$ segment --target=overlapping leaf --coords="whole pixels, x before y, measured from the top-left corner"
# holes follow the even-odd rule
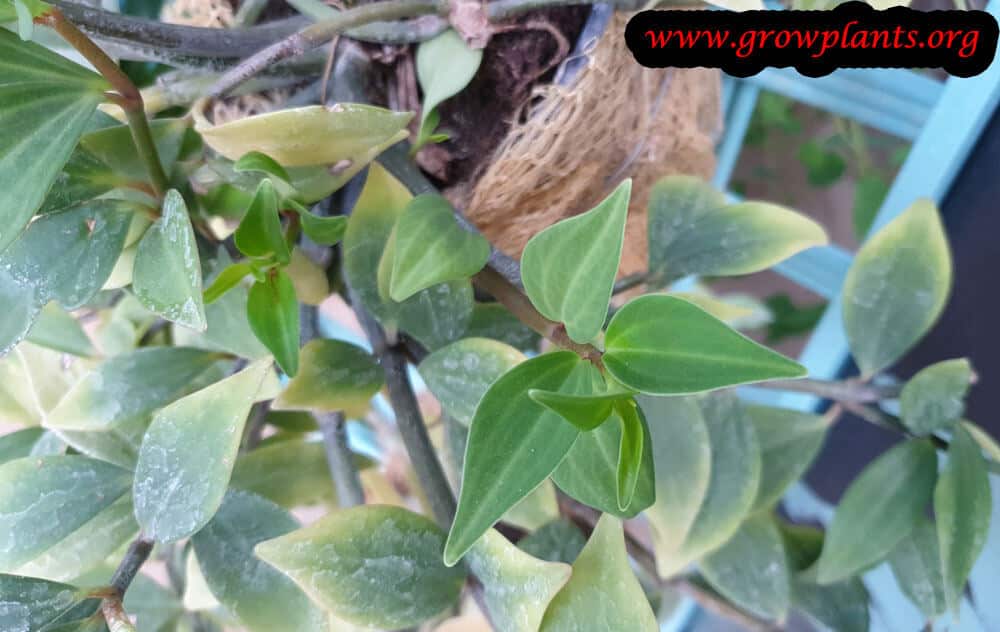
[[[301,351],[301,369],[275,401],[272,407],[276,410],[308,410],[321,413],[342,411],[351,416],[361,416],[368,408],[371,397],[382,387],[384,380],[383,372],[372,355],[359,347],[343,341],[321,339],[309,342]]]

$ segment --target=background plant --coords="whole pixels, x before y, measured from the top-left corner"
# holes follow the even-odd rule
[[[838,382],[810,381],[801,366],[736,331],[733,306],[711,295],[667,291],[681,277],[747,275],[827,240],[821,226],[790,209],[763,202],[728,203],[722,194],[692,177],[664,177],[649,199],[649,269],[641,296],[613,302],[632,182],[625,180],[597,206],[535,235],[518,265],[494,250],[418,175],[401,144],[412,115],[362,103],[299,107],[221,124],[207,120],[200,97],[222,95],[282,60],[301,55],[344,31],[428,14],[443,19],[449,7],[435,2],[392,0],[359,6],[306,25],[226,72],[195,84],[190,111],[179,118],[148,117],[145,96],[168,102],[163,93],[141,91],[68,17],[74,9],[17,0],[0,3],[0,17],[29,37],[35,22],[53,28],[98,70],[98,74],[0,30],[0,290],[7,308],[0,318],[0,416],[25,427],[0,439],[0,629],[11,630],[311,629],[404,628],[440,621],[470,595],[493,628],[503,630],[655,629],[662,594],[676,590],[753,628],[779,626],[793,609],[828,629],[865,631],[870,623],[861,573],[885,561],[929,620],[958,608],[963,587],[984,542],[992,506],[987,472],[996,471],[1000,448],[962,413],[974,370],[962,359],[931,365],[903,385],[886,385],[881,374],[928,332],[947,300],[952,274],[947,240],[932,202],[920,200],[863,245],[843,287],[843,320],[860,375]],[[850,486],[827,532],[786,522],[774,509],[785,492],[805,472],[841,407],[899,433],[904,440],[870,465]],[[346,420],[373,420],[371,399],[384,391],[412,472],[408,499],[347,443]],[[825,416],[746,404],[731,389],[748,384],[814,393],[835,403]],[[344,297],[366,332],[368,347],[321,337],[316,305],[333,293]],[[468,82],[440,86],[432,73],[421,73],[426,105],[417,142],[435,141],[433,108]],[[440,423],[427,424],[412,387],[413,366],[441,405]],[[136,573],[154,553],[166,564],[169,588]],[[303,528],[291,509],[318,504],[331,510]],[[485,17],[500,20],[528,5],[494,2]],[[101,102],[117,105],[124,124],[94,112]],[[450,53],[475,74],[471,57]],[[881,406],[898,399],[898,416]]]

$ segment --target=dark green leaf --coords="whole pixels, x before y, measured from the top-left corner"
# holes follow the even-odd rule
[[[439,284],[422,291],[403,302],[396,305],[399,328],[411,335],[430,350],[435,350],[459,339],[465,332],[472,313],[473,302],[473,291],[471,282],[467,279]]]
[[[465,337],[477,337],[493,339],[507,344],[521,351],[536,351],[541,336],[526,326],[503,306],[497,303],[478,303],[474,305],[472,316],[465,333]]]
[[[589,394],[585,395],[561,393],[536,389],[531,389],[528,393],[531,399],[559,415],[564,419],[582,431],[591,431],[598,427],[609,418],[619,402],[623,402],[632,398],[631,392],[600,394]]]
[[[859,241],[863,240],[869,231],[880,208],[889,190],[889,185],[884,178],[878,175],[862,174],[855,183],[853,218],[854,234]]]
[[[827,187],[839,180],[845,171],[846,163],[839,154],[826,150],[820,142],[815,140],[809,140],[800,147],[798,156],[800,161],[807,170],[807,176],[810,184],[819,187]]]
[[[569,337],[580,343],[590,342],[599,334],[606,320],[609,303],[620,262],[631,189],[631,179],[621,183],[608,197],[588,212],[560,221],[534,236],[526,245],[521,260],[521,274],[525,289],[532,303],[546,317],[564,324]]]
[[[921,519],[913,529],[890,553],[888,560],[894,575],[901,589],[928,619],[933,619],[944,613],[948,607],[945,595],[938,538],[934,525],[926,519]]]
[[[748,417],[753,424],[761,450],[761,479],[754,506],[755,510],[768,509],[778,502],[788,487],[803,475],[821,448],[829,422],[824,417],[791,410],[764,406],[746,406]]]
[[[544,525],[518,542],[518,547],[533,556],[542,560],[572,564],[586,544],[586,540],[583,534],[575,524],[565,519],[558,519]]]
[[[373,356],[363,349],[347,342],[336,340],[319,339],[309,342],[301,351],[301,369],[273,404],[274,410],[308,410],[318,413],[344,411],[349,417],[361,417],[368,410],[370,400],[384,384],[383,372]]]
[[[534,388],[566,392],[585,392],[593,382],[594,366],[581,361],[573,352],[557,351],[525,361],[513,368],[493,384],[480,402],[470,428],[460,500],[445,550],[445,564],[454,565],[495,522],[550,475],[564,458],[579,434],[576,428],[529,397],[528,390]]]
[[[285,182],[290,182],[291,179],[287,172],[280,164],[270,157],[265,154],[258,151],[252,151],[245,154],[236,161],[233,166],[234,171],[238,172],[253,171],[276,177]]]
[[[801,377],[806,374],[804,367],[740,334],[690,302],[669,295],[646,295],[630,301],[612,318],[606,333],[604,362],[609,373],[626,386],[648,394],[668,395],[701,392],[734,385],[771,379]]]
[[[890,552],[917,524],[931,498],[937,474],[937,458],[933,446],[925,440],[908,440],[885,453],[867,467],[851,484],[845,493],[834,515],[818,565],[818,581],[823,584],[838,582],[867,569],[886,558]]]
[[[35,213],[69,157],[86,125],[109,86],[100,76],[35,43],[22,41],[13,33],[0,28],[0,75],[4,76],[0,90],[0,224],[0,253],[13,242]]]
[[[956,359],[936,363],[923,369],[906,383],[900,396],[900,416],[906,427],[916,434],[925,435],[948,429],[960,420],[965,411],[965,397],[973,378],[972,367],[967,359]]]
[[[324,245],[334,245],[342,239],[346,231],[348,223],[348,216],[338,216],[322,217],[314,215],[301,205],[293,201],[289,201],[289,206],[298,213],[303,231],[307,237],[317,244]]]
[[[284,236],[278,212],[278,196],[270,179],[264,179],[260,183],[248,209],[234,235],[235,244],[244,255],[257,258],[275,257],[280,263],[287,263],[290,259],[290,252]]]
[[[300,331],[298,302],[293,284],[284,270],[276,269],[267,275],[266,281],[258,281],[250,289],[247,305],[247,314],[250,325],[255,335],[273,354],[277,363],[288,376],[294,377],[298,371]]]
[[[256,545],[256,555],[289,576],[312,598],[339,618],[357,625],[396,629],[414,626],[440,613],[457,601],[466,573],[461,567],[448,568],[440,562],[445,534],[427,518],[398,507],[383,505],[368,505],[337,511],[308,527]]]
[[[953,432],[947,460],[934,489],[934,505],[945,592],[948,604],[954,612],[958,613],[964,586],[976,560],[983,549],[990,526],[992,502],[987,468],[979,446],[963,426],[957,425]]]
[[[767,326],[767,334],[766,343],[773,345],[787,338],[809,333],[816,327],[826,310],[828,303],[824,301],[802,306],[796,306],[787,294],[775,294],[765,299],[765,304],[771,315],[771,321]]]
[[[17,346],[28,334],[45,302],[36,298],[36,287],[19,282],[0,265],[0,304],[3,308],[0,312],[0,359]]]

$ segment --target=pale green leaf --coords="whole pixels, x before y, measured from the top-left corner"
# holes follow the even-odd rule
[[[124,610],[131,616],[135,618],[136,628],[141,632],[162,632],[183,613],[183,608],[176,594],[169,588],[163,586],[143,574],[139,574],[134,579],[127,591],[123,601]]]
[[[521,274],[525,289],[534,306],[549,319],[563,323],[570,338],[579,343],[588,343],[599,334],[605,322],[615,279],[620,261],[631,189],[631,180],[625,180],[612,193],[593,209],[583,214],[560,221],[534,236],[526,245],[521,260]]]
[[[14,575],[0,574],[0,593],[2,600],[0,607],[0,630],[7,632],[33,632],[37,630],[51,630],[56,622],[81,619],[89,616],[95,612],[101,603],[97,600],[90,600],[80,603],[84,598],[85,591],[73,586],[44,579]]]
[[[233,171],[238,172],[250,171],[253,172],[260,172],[267,175],[275,177],[285,182],[290,182],[291,178],[285,169],[271,157],[258,151],[251,151],[239,158],[233,165]]]
[[[545,615],[539,632],[575,632],[586,629],[598,629],[610,632],[654,632],[660,628],[639,582],[632,572],[625,546],[624,532],[620,520],[604,514],[598,522],[587,544],[573,564],[572,576],[567,584],[554,598]]]
[[[576,428],[529,397],[528,390],[532,388],[566,392],[584,392],[593,382],[594,367],[581,361],[573,352],[557,351],[522,362],[494,382],[479,404],[472,422],[464,461],[465,465],[458,507],[445,550],[445,564],[453,565],[509,509],[526,496],[553,472],[568,452],[579,434]]]
[[[166,319],[197,331],[205,331],[207,326],[203,301],[201,267],[193,229],[183,198],[176,190],[169,190],[164,200],[161,217],[148,230],[139,243],[133,271],[133,292],[144,306]]]
[[[443,532],[428,519],[399,507],[379,505],[367,505],[338,511],[305,528],[257,545],[256,555],[289,576],[314,600],[339,618],[357,625],[396,629],[414,626],[444,611],[457,601],[465,576],[464,568],[443,566],[441,557],[445,537]]]
[[[528,531],[536,529],[559,516],[558,498],[552,481],[546,480],[507,512],[502,518],[503,522]]]
[[[109,86],[100,76],[35,43],[22,41],[13,33],[0,28],[0,76],[4,77],[0,90],[0,214],[0,252],[6,249],[17,237],[37,210],[71,153],[86,125]]]
[[[481,584],[483,599],[489,619],[495,628],[507,632],[536,632],[539,628],[547,607],[552,599],[570,578],[571,570],[567,564],[549,562],[536,559],[512,544],[500,533],[491,529],[469,551],[465,559],[469,570]]]
[[[212,125],[202,118],[196,121],[195,130],[199,132],[207,145],[220,154],[232,160],[237,160],[251,151],[262,152],[285,167],[327,164],[334,165],[343,161],[354,161],[374,148],[394,139],[396,143],[406,137],[404,131],[414,114],[407,112],[395,112],[370,105],[338,103],[327,107],[317,105],[283,110],[242,118],[219,125]]]
[[[27,337],[28,341],[40,346],[82,357],[91,357],[97,354],[89,337],[84,330],[79,321],[56,303],[52,301],[43,307],[36,321]]]
[[[922,199],[917,201],[899,216],[872,236],[858,252],[844,282],[842,293],[844,325],[851,351],[864,376],[870,376],[892,364],[914,345],[930,328],[943,310],[951,287],[952,267],[948,242],[936,207],[930,200]]]
[[[965,583],[977,558],[983,549],[990,526],[992,502],[988,471],[979,446],[969,433],[961,426],[956,426],[952,435],[947,461],[938,479],[934,492],[934,507],[945,592],[948,604],[954,612],[958,612]]]
[[[725,597],[745,610],[767,619],[783,621],[788,612],[790,597],[790,574],[781,535],[771,516],[765,513],[759,513],[747,518],[729,540],[721,547],[701,560],[699,567],[706,580]]]
[[[184,592],[182,596],[184,609],[194,611],[218,611],[221,605],[209,587],[202,571],[193,548],[187,553],[185,564],[185,579]]]
[[[221,604],[238,619],[245,628],[253,632],[270,632],[283,629],[305,632],[324,632],[328,630],[326,616],[288,577],[254,556],[254,548],[258,543],[281,536],[298,528],[298,522],[283,509],[253,494],[238,491],[227,494],[219,510],[208,524],[192,538],[197,560],[208,585]]]
[[[972,368],[968,360],[963,358],[935,363],[921,370],[905,384],[900,396],[900,416],[905,426],[917,435],[926,435],[941,430],[946,430],[960,420],[965,411],[965,397],[973,378]]]
[[[146,536],[160,542],[171,542],[194,534],[208,522],[220,505],[229,482],[247,416],[261,386],[271,368],[268,361],[259,361],[235,375],[174,402],[157,413],[143,440],[136,468],[134,491],[136,516]]]
[[[420,374],[445,411],[461,424],[468,426],[471,422],[477,406],[491,384],[512,368],[526,359],[522,352],[501,342],[482,338],[464,338],[430,354],[421,363],[419,369]]]
[[[147,414],[190,392],[191,383],[209,371],[219,360],[218,354],[191,348],[177,347],[151,347],[137,350],[111,358],[100,364],[72,387],[49,414],[45,422],[46,427],[84,431],[105,430],[120,421]]]
[[[22,340],[27,336],[41,309],[44,301],[36,297],[36,287],[18,281],[5,269],[0,265],[0,303],[5,307],[0,312],[0,358],[6,355]]]
[[[432,114],[440,103],[458,93],[468,85],[475,75],[482,61],[483,51],[471,48],[454,29],[449,29],[420,45],[417,50],[416,59],[417,78],[424,95],[422,106],[422,117],[416,147],[421,146],[429,138],[437,124],[437,117],[431,118]]]
[[[42,555],[82,527],[127,492],[131,478],[131,472],[103,462],[80,456],[48,456],[17,459],[0,466],[0,570],[11,572]]]
[[[360,417],[368,410],[370,400],[382,387],[384,380],[383,372],[373,356],[363,349],[352,344],[338,340],[318,339],[310,342],[301,350],[299,371],[273,403],[272,408],[276,410],[307,410],[318,413],[344,411],[349,417]]]
[[[689,275],[717,276],[745,274],[765,269],[805,249],[827,243],[827,237],[822,227],[811,219],[778,205],[760,202],[729,204],[724,195],[706,182],[691,176],[670,176],[659,180],[650,192],[648,223],[650,271],[664,284]]]
[[[578,527],[573,523],[564,519],[556,519],[544,525],[518,542],[518,547],[534,557],[551,562],[561,562],[572,564],[586,544],[586,540]]]
[[[960,424],[979,445],[989,460],[1000,463],[1000,444],[987,432],[982,428],[971,422],[964,420]]]
[[[36,428],[26,428],[5,434],[0,437],[0,465],[10,461],[31,455],[34,448],[45,433],[45,429],[34,427]]]
[[[900,588],[928,619],[933,619],[944,613],[948,607],[946,599],[942,574],[940,551],[936,529],[930,521],[922,519],[905,538],[901,540],[891,552],[888,558],[890,566]]]
[[[761,480],[753,506],[755,510],[768,509],[778,502],[788,487],[804,474],[822,446],[829,423],[824,417],[792,410],[763,406],[746,406],[747,418],[752,422],[761,450]]]
[[[78,431],[53,428],[49,431],[71,448],[80,453],[130,470],[134,469],[143,435],[151,420],[150,416],[142,415],[122,421],[109,429],[101,431]]]
[[[772,379],[802,377],[806,374],[804,367],[740,334],[698,307],[682,299],[667,295],[651,294],[632,300],[616,313],[609,324],[605,340],[604,364],[611,375],[626,386],[648,394],[667,395],[703,392],[728,386]]]
[[[914,528],[931,499],[937,474],[935,450],[929,442],[922,440],[908,440],[885,453],[869,465],[849,486],[836,510],[818,564],[818,581],[823,584],[834,583],[868,569],[887,557],[891,550]]]

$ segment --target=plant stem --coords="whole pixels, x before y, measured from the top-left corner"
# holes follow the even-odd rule
[[[758,387],[777,390],[808,393],[822,398],[839,402],[864,403],[873,403],[885,400],[898,398],[901,390],[899,385],[880,386],[855,380],[831,381],[806,378],[790,380],[776,380],[759,383],[754,385]]]
[[[37,20],[53,29],[68,43],[84,56],[111,85],[117,94],[112,98],[125,112],[128,123],[138,154],[144,163],[157,196],[162,198],[168,187],[168,182],[158,155],[144,110],[143,100],[139,91],[130,79],[109,56],[86,35],[67,19],[59,8],[54,8]]]
[[[130,545],[124,557],[112,577],[110,587],[112,594],[103,598],[101,608],[103,614],[111,632],[125,632],[134,630],[122,604],[122,599],[140,569],[150,556],[153,548],[154,542],[139,535]]]
[[[353,455],[348,446],[345,418],[342,412],[316,415],[318,424],[322,434],[329,468],[336,488],[339,506],[345,508],[365,504],[364,493],[359,474],[353,460]]]

